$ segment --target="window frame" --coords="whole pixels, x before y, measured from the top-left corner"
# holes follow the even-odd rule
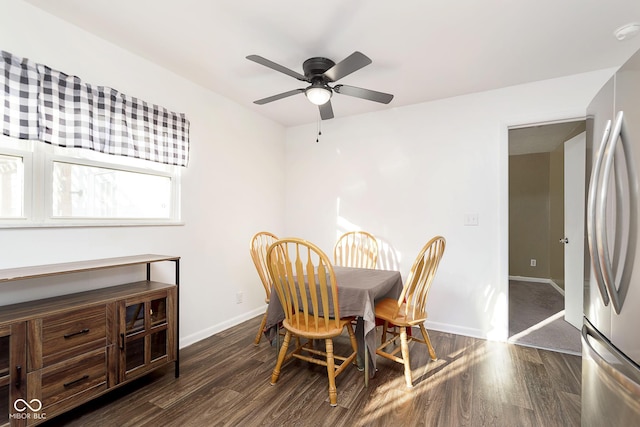
[[[181,218],[181,166],[167,165],[130,157],[111,155],[78,148],[68,148],[55,146],[38,141],[28,140],[20,140],[0,135],[0,154],[22,157],[24,166],[23,216],[19,218],[0,218],[0,228],[76,227],[133,226],[183,225]],[[93,167],[165,177],[170,179],[169,218],[114,218],[92,217],[53,217],[53,173],[54,161],[84,166]]]
[[[25,149],[21,149],[13,147],[8,148],[4,147],[0,147],[0,155],[11,157],[18,157],[22,159],[23,165],[23,186],[22,215],[18,217],[14,217],[0,218],[0,227],[4,222],[22,224],[33,216],[33,183],[34,179],[33,174],[33,151],[27,147]]]

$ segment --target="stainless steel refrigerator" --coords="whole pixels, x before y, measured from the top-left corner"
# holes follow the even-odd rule
[[[589,181],[587,200],[587,227],[588,249],[584,304],[584,324],[582,330],[582,426],[640,426],[640,255],[638,227],[639,204],[640,140],[640,51],[627,61],[600,91],[588,107],[587,116],[587,166]]]

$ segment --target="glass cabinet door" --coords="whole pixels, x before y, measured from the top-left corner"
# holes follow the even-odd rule
[[[164,363],[169,360],[169,354],[170,345],[167,331],[170,316],[166,309],[173,304],[172,294],[165,292],[155,294],[138,299],[120,302],[121,318],[121,330],[125,330],[121,334],[121,357],[120,380],[122,381],[144,371],[158,363]]]
[[[145,362],[144,355],[145,351],[145,347],[144,343],[145,339],[145,313],[147,310],[145,301],[126,305],[125,316],[125,337],[123,341],[126,364],[126,371],[130,371],[139,366],[143,366]]]
[[[167,313],[166,309],[167,305],[167,298],[160,298],[151,301],[150,306],[151,328],[157,330],[151,333],[150,338],[150,343],[151,361],[167,356]]]
[[[17,399],[24,399],[26,395],[26,344],[25,339],[26,327],[24,323],[20,323],[7,326],[0,326],[0,426],[25,426],[27,419],[22,417],[28,415],[14,409],[14,404]]]

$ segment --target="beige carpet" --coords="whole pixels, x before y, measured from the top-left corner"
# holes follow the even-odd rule
[[[581,348],[580,331],[564,320],[564,296],[560,293],[550,284],[519,281],[512,280],[509,285],[509,342],[517,344],[571,354],[581,355]]]

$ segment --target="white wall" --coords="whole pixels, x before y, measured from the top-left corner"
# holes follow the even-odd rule
[[[507,126],[555,119],[583,117],[587,103],[615,70],[606,70],[341,119],[324,121],[320,142],[315,144],[316,124],[284,129],[221,97],[18,0],[2,3],[3,24],[0,28],[0,49],[43,63],[97,85],[105,85],[175,111],[185,112],[191,122],[191,163],[184,171],[182,199],[184,226],[167,227],[0,229],[0,268],[142,253],[182,255],[181,322],[181,347],[259,313],[264,304],[256,274],[247,252],[251,234],[264,228],[280,235],[298,235],[313,241],[329,253],[338,234],[347,229],[360,228],[371,231],[398,253],[398,267],[405,275],[419,249],[432,235],[441,234],[447,238],[447,249],[430,297],[430,327],[473,336],[505,339],[508,267]],[[79,278],[67,282],[3,285],[0,291],[0,304],[102,285],[109,277]],[[479,226],[463,226],[464,213],[478,213]],[[243,290],[246,303],[235,305],[235,292]],[[170,272],[162,270],[158,276],[170,278]]]
[[[147,61],[20,1],[2,3],[3,22],[0,28],[0,48],[67,73],[77,75],[87,83],[109,86],[127,94],[187,115],[191,123],[191,161],[182,176],[182,209],[184,225],[161,227],[0,229],[0,268],[13,267],[144,253],[155,253],[181,256],[181,320],[180,342],[183,346],[258,314],[264,307],[264,293],[248,253],[249,240],[253,233],[265,229],[281,234],[283,230],[284,206],[284,128],[238,105]],[[0,286],[0,305],[109,284],[110,277],[96,274],[91,276],[61,277],[46,283],[18,282]],[[172,270],[161,267],[154,278],[172,280]],[[244,304],[235,304],[236,291],[244,291]],[[135,270],[120,272],[124,276],[140,273]]]
[[[615,70],[604,70],[590,73],[453,98],[354,117],[324,121],[320,143],[315,143],[316,124],[287,129],[287,152],[286,233],[313,241],[330,254],[336,237],[346,230],[360,228],[371,232],[396,250],[404,279],[419,249],[433,236],[439,234],[447,238],[447,247],[430,294],[428,326],[434,329],[493,339],[506,339],[508,331],[507,315],[508,267],[508,126],[559,119],[583,117],[589,101]],[[468,213],[478,213],[479,226],[464,226],[464,216]],[[334,96],[335,109],[339,106],[340,98]]]

